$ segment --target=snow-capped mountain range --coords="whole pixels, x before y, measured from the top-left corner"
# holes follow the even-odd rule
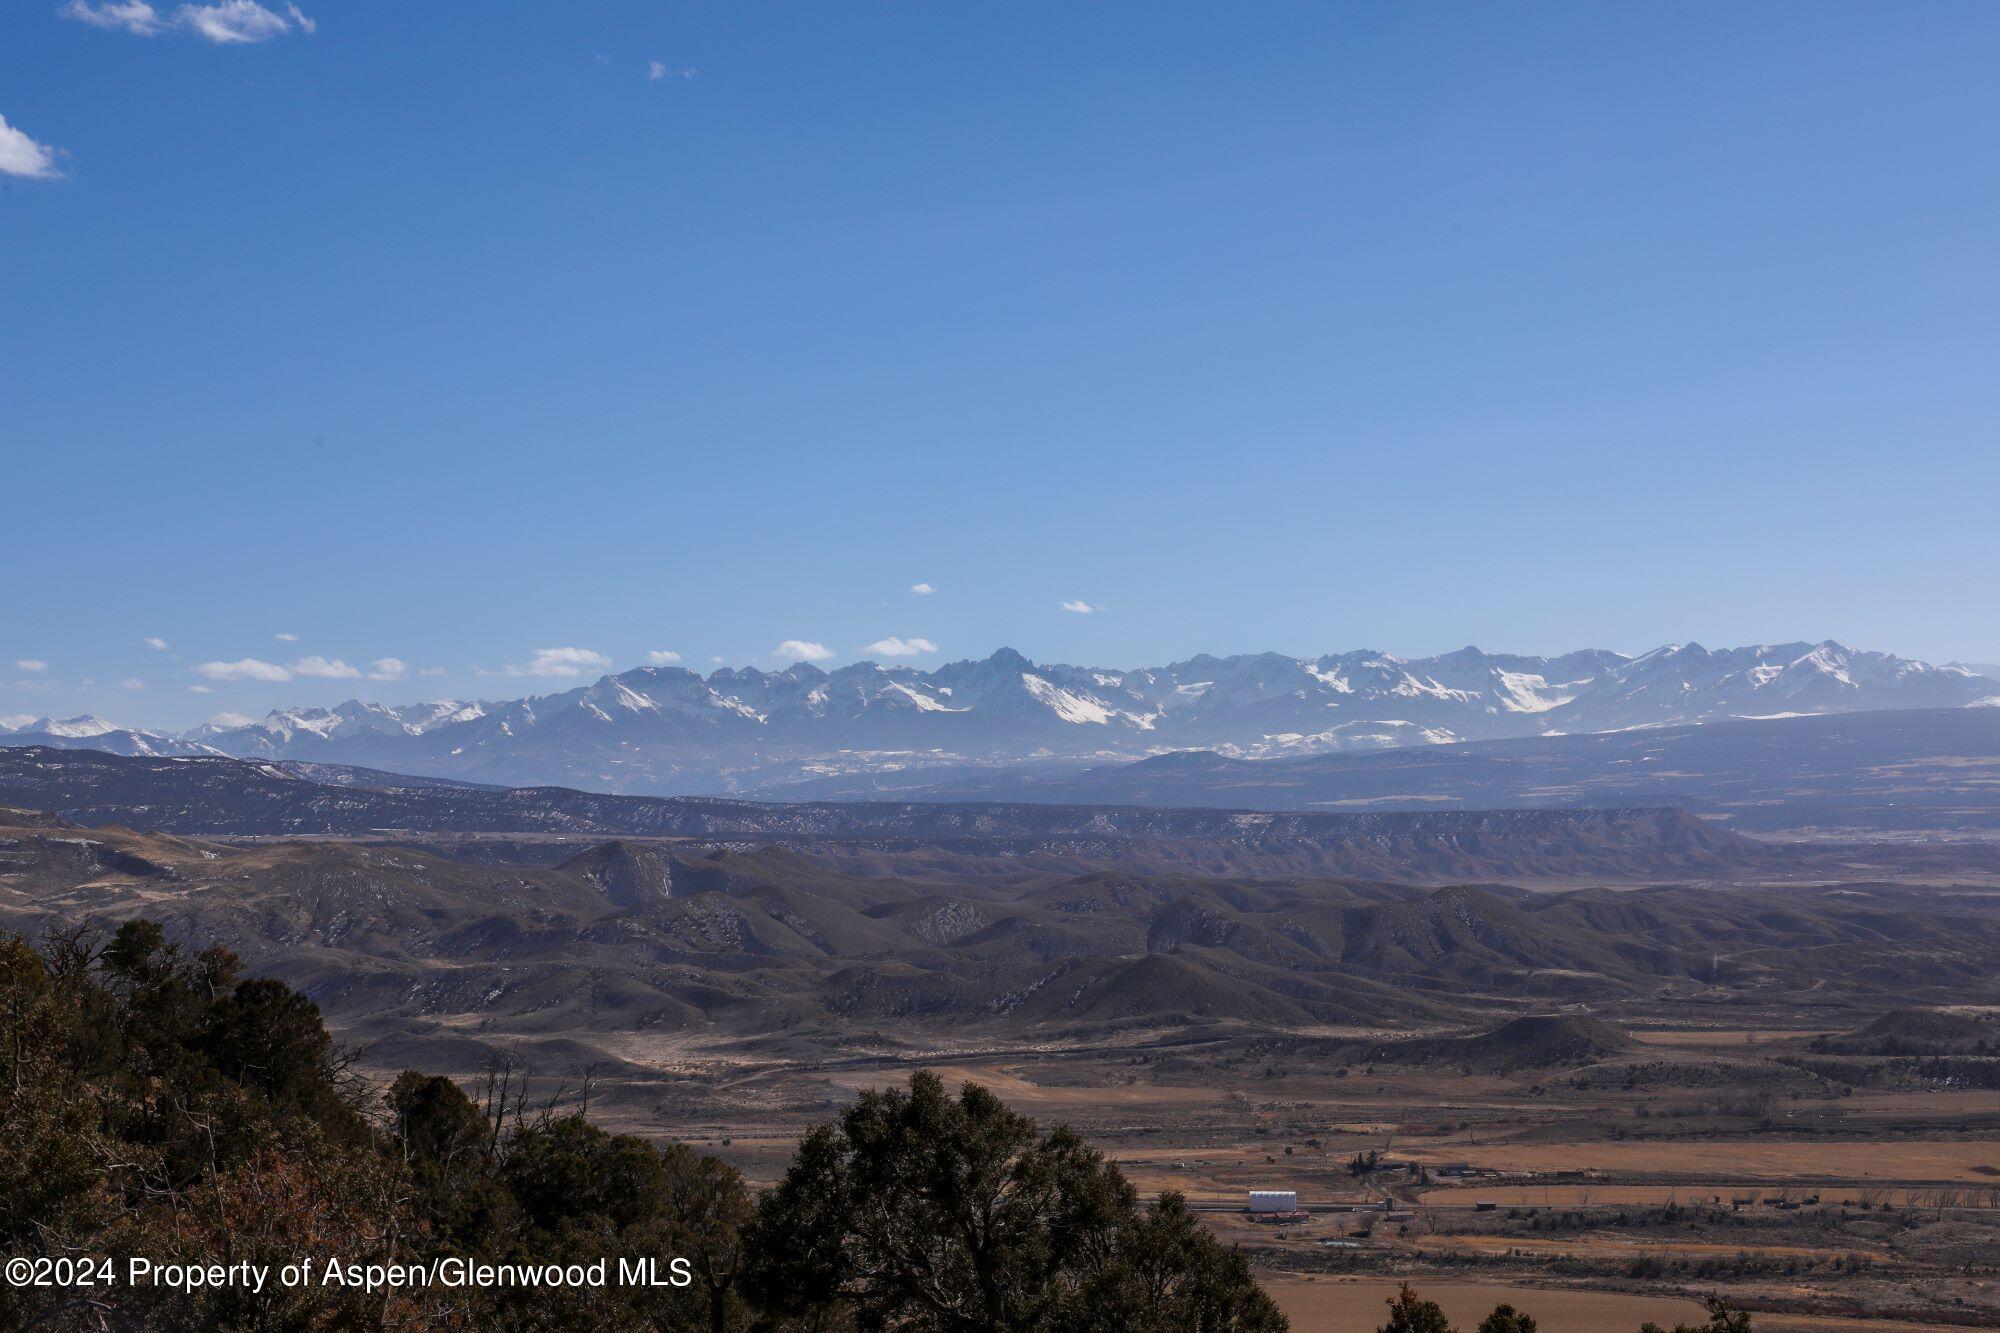
[[[778,672],[723,668],[706,677],[678,667],[641,667],[557,694],[503,701],[442,700],[399,706],[360,702],[276,710],[256,722],[169,735],[117,727],[96,718],[18,720],[2,743],[83,747],[137,755],[213,754],[307,760],[511,785],[556,784],[608,791],[674,794],[753,790],[836,773],[1037,762],[1102,762],[1195,747],[1250,758],[1615,730],[1733,718],[2000,704],[2000,682],[1963,666],[1940,666],[1827,641],[1713,650],[1681,643],[1636,656],[1591,649],[1551,658],[1486,653],[1472,647],[1420,660],[1364,650],[1304,659],[1269,653],[1192,659],[1162,667],[1126,670],[1036,664],[1011,649],[929,670],[864,662],[829,672],[805,663]]]

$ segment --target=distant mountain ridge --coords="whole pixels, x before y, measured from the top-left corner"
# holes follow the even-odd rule
[[[1244,761],[1196,749],[1092,767],[1024,766],[821,778],[759,793],[763,798],[794,801],[1041,802],[1053,804],[1280,811],[1518,809],[1673,805],[1745,830],[1813,835],[1970,834],[1986,839],[2000,829],[2000,708],[1882,710],[1804,717],[1720,720],[1703,724]]]
[[[1826,641],[1710,650],[1698,644],[1670,645],[1636,657],[1590,649],[1552,658],[1488,653],[1472,647],[1411,661],[1368,650],[1301,659],[1272,653],[1196,657],[1162,667],[1122,670],[1035,663],[1011,649],[930,670],[863,662],[828,672],[805,662],[777,672],[728,667],[706,676],[678,667],[640,667],[557,694],[503,701],[442,700],[398,706],[361,702],[274,711],[256,722],[169,735],[114,727],[97,719],[35,720],[6,735],[5,743],[94,748],[138,757],[209,754],[340,764],[503,785],[557,783],[613,792],[669,794],[741,791],[836,775],[968,765],[1101,762],[1198,747],[1241,759],[1300,756],[1694,723],[1716,719],[1919,708],[1953,708],[2000,700],[2000,683],[1963,666],[1942,666]]]

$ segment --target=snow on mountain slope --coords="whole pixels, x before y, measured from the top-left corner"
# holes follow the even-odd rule
[[[100,718],[85,715],[66,719],[22,717],[6,719],[16,725],[0,728],[1,744],[12,746],[42,746],[98,750],[123,756],[164,757],[198,754],[216,755],[222,752],[193,739],[119,727]]]
[[[1319,754],[1529,736],[1612,731],[1730,718],[1974,705],[1996,695],[1995,680],[1960,666],[1939,666],[1826,641],[1713,649],[1677,643],[1634,657],[1593,649],[1552,658],[1489,653],[1473,647],[1418,660],[1367,650],[1303,659],[1272,653],[1196,657],[1166,666],[1129,670],[1035,663],[1011,649],[926,670],[864,661],[829,672],[806,662],[775,672],[726,668],[705,676],[678,666],[644,666],[551,695],[504,701],[443,700],[399,706],[360,702],[277,710],[247,726],[209,726],[179,738],[125,731],[97,719],[30,720],[24,733],[40,743],[161,754],[222,752],[242,757],[345,764],[440,777],[515,784],[554,783],[632,793],[720,792],[781,783],[803,774],[862,773],[946,765],[1107,761],[1182,749],[1209,749],[1235,757]]]
[[[80,715],[69,719],[57,720],[46,717],[32,721],[20,729],[68,739],[83,739],[101,736],[120,730],[116,725],[91,715]]]

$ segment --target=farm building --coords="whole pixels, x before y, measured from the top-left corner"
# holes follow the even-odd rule
[[[1249,1210],[1254,1214],[1290,1214],[1298,1211],[1297,1194],[1295,1190],[1254,1190],[1249,1192]]]

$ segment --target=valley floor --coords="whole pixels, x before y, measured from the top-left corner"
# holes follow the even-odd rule
[[[1733,1027],[1655,1031],[1639,1050],[1652,1081],[1604,1083],[1583,1067],[1540,1067],[1483,1074],[1403,1066],[1281,1067],[1243,1053],[1251,1038],[1186,1048],[939,1054],[740,1071],[705,1114],[671,1123],[628,1107],[629,1128],[683,1136],[737,1164],[756,1184],[775,1180],[801,1131],[868,1088],[901,1082],[917,1066],[983,1085],[1036,1118],[1074,1124],[1145,1192],[1182,1191],[1220,1237],[1244,1245],[1299,1329],[1370,1333],[1382,1319],[1382,1299],[1408,1280],[1467,1328],[1500,1300],[1535,1314],[1544,1333],[1602,1333],[1696,1317],[1698,1296],[1717,1291],[1756,1311],[1757,1329],[1786,1333],[2000,1327],[2000,1091],[1914,1085],[1896,1090],[1770,1093],[1772,1079],[1809,1054],[1814,1033]],[[1308,1216],[1285,1226],[1254,1221],[1243,1209],[1249,1189],[1295,1189]],[[736,1099],[743,1086],[760,1089],[761,1113]]]

